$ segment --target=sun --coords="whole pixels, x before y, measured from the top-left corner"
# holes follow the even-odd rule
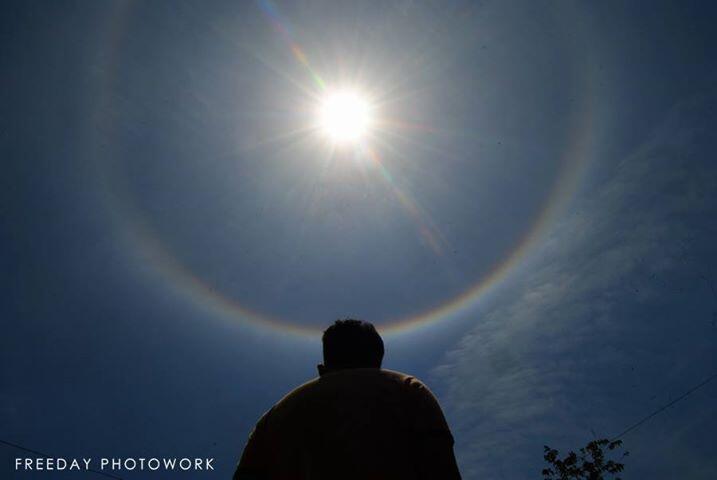
[[[334,143],[354,143],[365,136],[370,125],[370,110],[368,102],[357,92],[349,90],[341,90],[327,95],[320,104],[319,115],[319,126],[322,132]]]

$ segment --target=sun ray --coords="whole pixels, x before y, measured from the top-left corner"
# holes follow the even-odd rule
[[[291,143],[298,140],[302,136],[308,136],[315,129],[312,127],[301,127],[292,130],[262,138],[257,141],[252,143],[244,148],[243,150],[255,150],[282,143]]]

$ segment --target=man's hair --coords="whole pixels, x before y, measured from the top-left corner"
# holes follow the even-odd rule
[[[380,368],[384,353],[384,345],[381,337],[376,330],[373,324],[365,321],[352,319],[336,320],[336,321],[324,331],[322,337],[324,365],[329,368]]]

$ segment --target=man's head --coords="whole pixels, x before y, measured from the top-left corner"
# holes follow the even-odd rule
[[[319,373],[323,374],[328,370],[336,370],[352,368],[380,368],[384,353],[384,345],[382,339],[372,324],[365,321],[350,319],[336,321],[324,331],[322,339],[324,364],[319,366]]]

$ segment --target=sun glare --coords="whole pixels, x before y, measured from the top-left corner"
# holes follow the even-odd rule
[[[320,128],[333,142],[342,143],[358,141],[366,132],[370,124],[369,107],[365,99],[355,92],[351,91],[340,91],[328,95],[321,104],[319,115]]]

